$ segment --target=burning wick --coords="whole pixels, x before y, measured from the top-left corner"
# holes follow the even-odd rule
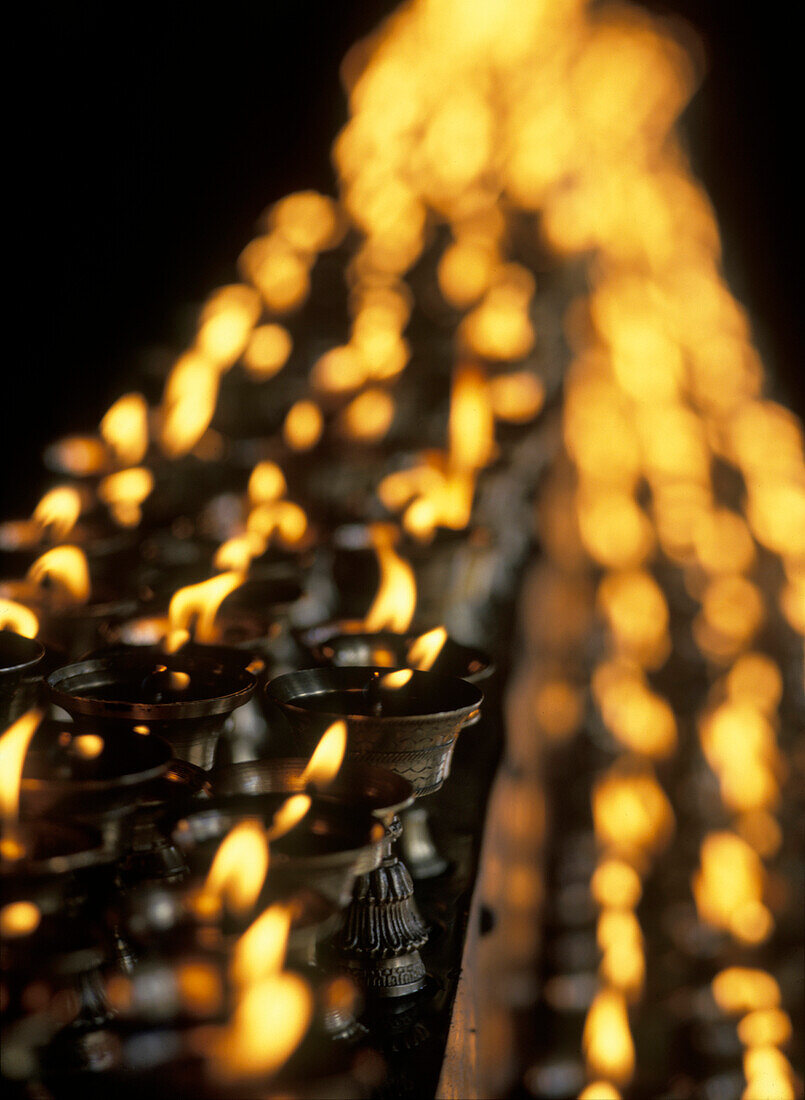
[[[67,537],[77,521],[81,511],[81,498],[76,489],[68,486],[60,486],[49,491],[42,497],[33,513],[33,519],[41,528],[43,533],[49,529],[54,540],[61,540]]]
[[[290,796],[278,809],[267,832],[267,840],[273,841],[278,839],[292,830],[302,820],[309,810],[311,803],[310,797],[303,794]]]
[[[302,774],[302,784],[324,787],[333,781],[340,767],[345,753],[347,736],[347,723],[343,720],[338,720],[325,731]]]
[[[238,914],[246,914],[252,909],[262,889],[269,863],[269,853],[266,832],[258,819],[244,819],[231,830],[221,843],[216,853],[201,892],[195,900],[195,910],[200,915],[216,915],[224,905],[231,911]]]
[[[100,755],[104,748],[104,740],[99,736],[92,734],[86,734],[72,738],[69,747],[70,751],[76,755],[86,760],[94,759]]]
[[[39,925],[41,918],[41,913],[37,905],[29,901],[18,901],[5,905],[0,911],[0,938],[14,938],[31,934]]]
[[[439,626],[415,638],[411,643],[408,652],[408,662],[411,667],[424,671],[430,670],[437,659],[447,639],[447,629],[443,626]]]
[[[157,665],[153,672],[149,673],[142,682],[141,687],[142,693],[157,703],[161,702],[166,694],[175,694],[187,691],[190,686],[190,677],[187,673],[176,670],[169,670],[165,665]]]
[[[0,818],[2,822],[2,837],[0,841],[0,855],[3,859],[16,860],[24,857],[25,851],[18,835],[18,819],[19,795],[23,763],[29,744],[43,717],[42,711],[32,709],[15,721],[0,738]]]
[[[363,694],[372,710],[372,714],[378,718],[383,714],[383,693],[397,691],[409,683],[413,675],[413,669],[401,669],[381,675],[377,670],[373,673],[370,680],[363,690]]]

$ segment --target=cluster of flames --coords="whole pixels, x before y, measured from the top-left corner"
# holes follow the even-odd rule
[[[239,260],[240,282],[215,290],[201,310],[192,345],[173,365],[158,409],[133,392],[111,405],[97,435],[62,441],[64,465],[77,475],[98,474],[97,495],[118,525],[137,526],[160,464],[208,446],[221,384],[237,362],[257,384],[280,373],[293,353],[293,337],[283,321],[307,299],[316,258],[352,233],[357,242],[347,264],[351,334],[311,364],[309,393],[289,408],[280,433],[289,452],[313,452],[329,432],[354,443],[377,444],[387,436],[396,414],[395,390],[411,354],[404,333],[415,302],[405,277],[442,226],[448,239],[436,270],[439,293],[456,318],[456,366],[446,444],[381,479],[377,495],[407,533],[427,542],[439,526],[461,530],[470,524],[477,478],[496,459],[495,421],[526,423],[539,414],[546,393],[528,358],[539,341],[531,309],[537,288],[531,269],[511,257],[515,224],[567,263],[584,260],[589,290],[571,303],[564,322],[573,357],[566,375],[562,429],[569,467],[558,467],[544,495],[546,660],[534,676],[533,714],[546,738],[567,738],[583,720],[583,690],[561,671],[560,655],[578,649],[596,611],[605,629],[606,650],[591,672],[591,696],[620,756],[593,789],[594,826],[600,853],[591,888],[599,907],[600,989],[589,1008],[583,1036],[592,1096],[615,1095],[636,1071],[627,1007],[640,999],[647,959],[637,912],[642,880],[673,834],[674,814],[654,769],[678,748],[677,717],[649,679],[672,651],[670,598],[651,567],[660,557],[674,565],[697,608],[691,635],[715,682],[697,728],[731,825],[704,836],[692,890],[700,918],[744,945],[762,944],[773,932],[774,917],[766,902],[764,864],[782,843],[777,811],[784,771],[776,736],[783,677],[774,659],[752,647],[765,623],[779,615],[798,633],[805,633],[805,474],[802,427],[786,409],[762,396],[763,373],[746,316],[721,277],[718,226],[705,194],[693,178],[673,125],[695,86],[690,57],[661,24],[634,9],[568,0],[414,0],[347,56],[343,67],[351,117],[333,146],[341,198],[302,192],[276,202]],[[281,466],[261,461],[249,478],[242,525],[215,555],[216,576],[173,596],[166,632],[169,649],[189,638],[216,640],[216,611],[271,543],[299,547],[309,533],[308,516],[290,499]],[[781,1052],[786,1022],[774,978],[760,971],[725,971],[714,979],[714,996],[726,1012],[742,1012],[747,1097],[793,1095],[792,1072]],[[68,539],[89,503],[83,490],[64,484],[44,495],[31,519],[47,548],[28,574],[34,592],[78,603],[91,598],[89,569],[83,549]],[[365,619],[367,630],[407,630],[415,609],[414,573],[395,548],[396,526],[379,524],[372,532],[383,584]],[[300,1021],[310,1009],[303,993],[283,981],[276,955],[244,985],[230,1040],[239,1051],[249,1021],[293,1003]],[[38,632],[37,602],[2,593],[0,624],[32,637]],[[739,506],[720,501],[714,473],[719,466],[737,470],[746,488]],[[760,585],[758,563],[762,553],[777,555],[784,579],[777,589]]]

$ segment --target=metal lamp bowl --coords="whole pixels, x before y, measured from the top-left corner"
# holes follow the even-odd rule
[[[316,792],[317,798],[332,801],[369,812],[385,825],[398,813],[414,802],[414,791],[410,782],[394,771],[361,760],[349,760],[344,762],[334,780]],[[308,760],[298,757],[244,762],[232,765],[215,774],[214,789],[219,794],[252,794],[281,793],[287,795],[305,792],[309,787],[302,777]]]
[[[172,757],[172,750],[166,741],[155,735],[142,736],[132,733],[105,741],[103,752],[93,760],[71,760],[72,770],[68,775],[58,769],[52,752],[33,746],[26,755],[20,793],[23,812],[29,815],[44,815],[54,809],[61,815],[87,817],[107,813],[124,806],[133,811],[139,794],[153,781],[167,773]]]
[[[301,633],[299,639],[317,663],[339,666],[386,666],[392,668],[406,667],[410,646],[418,636],[415,632],[399,633],[388,631],[372,633],[366,631],[362,620],[340,620],[313,627]],[[448,637],[431,670],[441,675],[457,677],[475,683],[488,679],[495,672],[491,659],[482,649],[464,645]]]
[[[369,813],[322,800],[314,800],[305,817],[289,832],[271,843],[272,875],[277,882],[292,887],[309,887],[342,909],[349,903],[355,878],[374,869],[380,864],[383,827]],[[175,841],[187,854],[191,866],[199,862],[193,851],[205,854],[204,867],[196,866],[194,870],[206,872],[209,854],[235,825],[249,817],[259,817],[268,825],[288,796],[284,793],[242,794],[213,797],[184,815],[172,830]]]
[[[113,652],[108,655],[68,665],[52,673],[47,680],[51,700],[80,722],[82,730],[108,736],[119,730],[130,731],[134,725],[144,725],[167,740],[177,758],[209,769],[212,765],[216,742],[227,716],[248,701],[255,689],[257,681],[243,666],[242,654],[233,662],[181,653],[155,655],[155,651],[144,648]],[[151,701],[142,683],[155,672],[158,664],[167,670],[185,673],[190,679],[188,690],[165,701]]]
[[[45,657],[45,649],[39,642],[7,630],[0,630],[0,733],[4,730],[33,703],[33,692],[30,685],[25,686],[25,681],[29,681],[36,677],[38,669]]]
[[[385,693],[386,712],[374,715],[366,704],[363,691],[376,673],[388,673],[385,668],[355,666],[351,667],[327,667],[294,672],[273,679],[266,687],[267,696],[278,706],[288,720],[301,752],[310,756],[324,731],[336,720],[345,719],[348,731],[346,755],[348,760],[359,759],[388,768],[410,781],[418,797],[439,790],[449,773],[453,750],[459,731],[479,714],[483,694],[477,686],[459,678],[441,676],[436,673],[414,671],[405,687]]]

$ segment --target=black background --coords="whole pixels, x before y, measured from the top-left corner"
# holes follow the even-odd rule
[[[143,347],[170,341],[180,308],[232,276],[232,262],[253,231],[254,219],[268,203],[295,188],[333,189],[328,149],[346,114],[337,68],[347,48],[395,6],[385,0],[265,0],[261,3],[228,2],[210,10],[173,4],[160,9],[139,5],[34,5],[26,8],[7,37],[7,49],[21,68],[7,110],[6,269],[5,426],[0,443],[5,473],[3,516],[28,513],[44,483],[38,456],[47,441],[67,431],[92,430],[110,402],[127,388],[127,378]],[[789,129],[797,102],[797,36],[777,23],[779,8],[682,0],[652,7],[696,26],[708,58],[708,72],[687,116],[694,162],[714,201],[724,234],[726,266],[733,289],[751,310],[760,346],[782,396],[801,413],[805,400],[799,365],[799,186],[794,167],[802,122]]]

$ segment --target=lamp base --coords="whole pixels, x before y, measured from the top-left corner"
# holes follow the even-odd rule
[[[359,983],[368,997],[380,998],[405,996],[419,991],[425,985],[426,971],[418,950],[427,942],[428,931],[416,907],[412,877],[405,866],[392,851],[392,845],[402,832],[399,819],[395,817],[386,832],[384,857],[379,867],[356,880],[352,901],[347,911],[345,925],[337,939],[337,946],[349,972]]]

